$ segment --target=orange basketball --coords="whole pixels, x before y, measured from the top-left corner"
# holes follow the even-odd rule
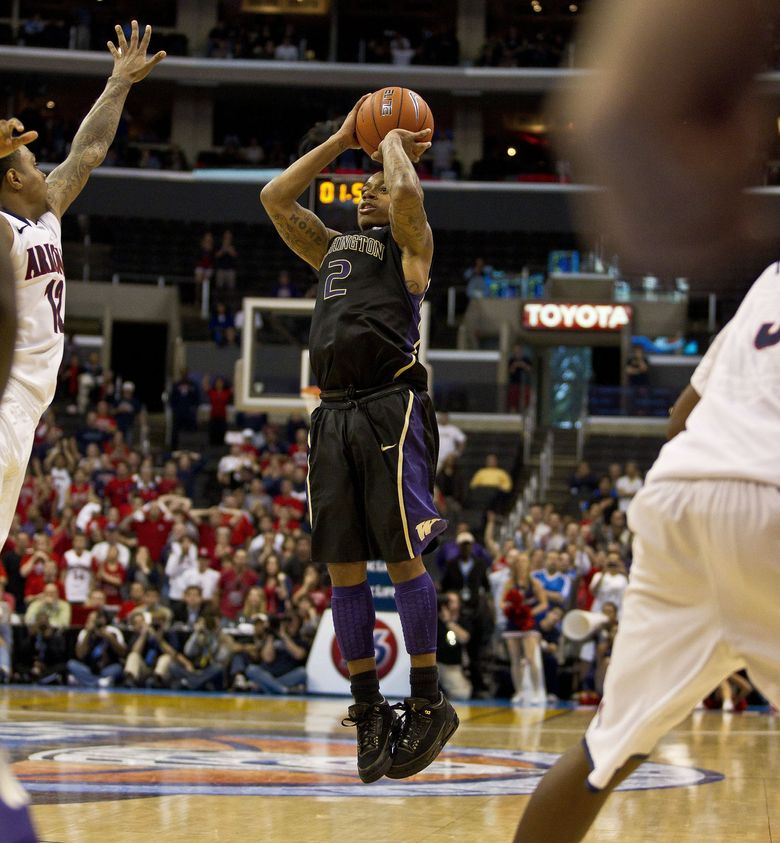
[[[434,125],[432,113],[426,101],[412,90],[401,87],[387,87],[374,92],[362,105],[357,115],[356,135],[361,146],[369,156],[374,153],[387,133],[394,129],[399,128],[414,132],[430,128],[431,134],[427,140],[432,140]]]

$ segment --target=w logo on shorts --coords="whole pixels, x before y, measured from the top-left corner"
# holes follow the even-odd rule
[[[431,532],[434,524],[442,519],[434,518],[421,522],[415,527],[420,541],[424,540]]]

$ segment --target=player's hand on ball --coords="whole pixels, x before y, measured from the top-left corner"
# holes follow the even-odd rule
[[[147,61],[146,54],[152,32],[151,26],[146,25],[143,37],[139,42],[139,26],[137,21],[133,20],[131,26],[131,36],[129,44],[120,25],[116,25],[117,45],[109,41],[107,45],[114,59],[113,77],[124,79],[132,84],[143,80],[155,66],[166,57],[166,51],[160,51]]]
[[[17,118],[12,118],[8,120],[0,120],[0,158],[10,155],[22,146],[30,143],[36,140],[38,136],[37,131],[32,131],[24,132],[23,124]],[[12,136],[14,131],[22,133],[16,136]]]
[[[341,127],[336,134],[344,148],[359,149],[360,145],[356,135],[357,115],[364,101],[369,98],[372,94],[364,94],[358,101],[348,114]]]
[[[379,164],[383,163],[383,157],[382,152],[383,146],[389,141],[394,143],[396,139],[400,141],[403,147],[404,151],[413,163],[417,163],[426,150],[430,148],[432,144],[428,139],[431,134],[430,129],[424,129],[417,132],[413,132],[402,129],[392,129],[384,138],[376,152],[370,157]]]

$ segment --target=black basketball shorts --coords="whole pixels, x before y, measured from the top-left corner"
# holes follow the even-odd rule
[[[427,393],[405,388],[389,394],[385,392],[359,400],[325,401],[312,413],[310,435],[310,465],[308,479],[309,516],[312,528],[312,560],[317,563],[342,563],[378,560],[397,562],[409,560],[422,553],[428,544],[448,527],[434,506],[433,493],[438,447],[438,428],[432,403]]]

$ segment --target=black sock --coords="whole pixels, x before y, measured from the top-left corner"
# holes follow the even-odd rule
[[[417,698],[424,698],[433,703],[438,702],[440,695],[438,683],[438,667],[434,665],[426,667],[412,667],[410,673],[411,696]]]
[[[377,672],[375,669],[355,674],[350,677],[350,686],[352,695],[357,703],[362,703],[371,704],[380,702],[384,699],[380,692]]]

